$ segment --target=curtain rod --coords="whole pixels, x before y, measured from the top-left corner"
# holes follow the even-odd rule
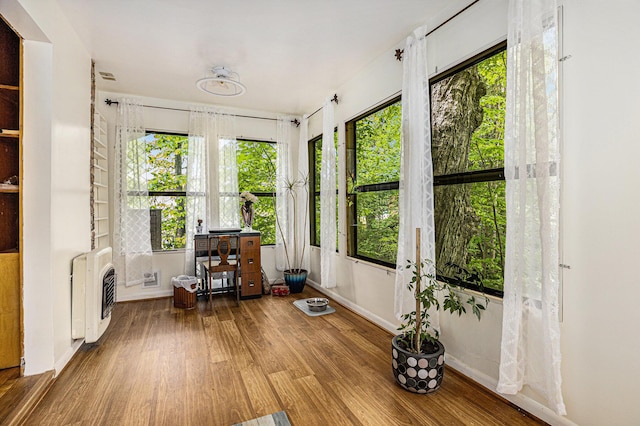
[[[166,107],[150,105],[142,105],[143,107],[148,108],[177,111],[186,112],[190,112],[190,110],[179,108]],[[273,121],[277,121],[277,118],[262,117],[236,114],[230,114],[238,117],[245,118],[249,118]],[[106,98],[105,103],[109,106],[115,104],[119,104],[119,102]],[[297,118],[290,121],[299,128],[300,122]]]
[[[339,104],[339,100],[337,94],[334,94],[333,98],[331,98],[331,101],[337,103],[335,104]],[[307,118],[309,118],[314,115],[321,110],[322,110],[323,107],[320,107],[312,113],[307,116]]]
[[[481,0],[474,0],[474,1],[450,17],[430,31],[425,34],[425,37],[427,37],[443,26],[445,25],[455,18],[480,1]],[[404,49],[395,49],[395,56],[398,61],[402,61],[402,56],[404,52]]]

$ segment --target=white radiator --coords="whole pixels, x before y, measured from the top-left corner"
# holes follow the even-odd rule
[[[77,257],[73,259],[72,272],[72,338],[77,339],[84,338],[86,343],[91,343],[97,341],[108,327],[111,317],[111,311],[115,303],[115,272],[112,262],[112,252],[111,247],[97,249]]]

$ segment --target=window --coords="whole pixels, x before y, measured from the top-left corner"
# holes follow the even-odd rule
[[[431,81],[432,143],[436,239],[436,260],[438,278],[470,288],[477,288],[481,283],[487,293],[501,296],[503,285],[504,247],[506,228],[506,208],[503,153],[506,82],[506,45],[502,44]],[[398,215],[398,188],[400,161],[401,103],[398,99],[347,123],[347,187],[349,223],[348,244],[350,256],[389,266],[395,266],[397,249]]]
[[[309,168],[310,172],[309,181],[310,188],[312,189],[309,199],[310,206],[309,210],[310,214],[310,244],[314,246],[320,246],[321,236],[320,225],[321,221],[320,216],[320,191],[322,156],[322,134],[309,141]],[[338,170],[338,133],[336,128],[334,131],[334,142],[336,150],[336,175]],[[338,199],[336,196],[336,230],[339,229],[338,219],[339,215]],[[336,252],[338,249],[338,232],[336,232]],[[336,177],[336,193],[338,193],[338,180]]]
[[[506,210],[504,168],[504,127],[506,84],[506,53],[503,44],[477,58],[433,80],[431,85],[432,140],[436,241],[436,260],[438,278],[470,288],[477,288],[481,282],[487,292],[502,297],[506,220]]]
[[[148,179],[148,189],[151,223],[151,244],[154,251],[179,249],[185,247],[186,238],[185,229],[186,171],[187,167],[188,135],[179,134],[148,132],[146,136],[146,150],[148,161],[147,167]]]
[[[399,99],[394,100],[361,117],[346,123],[347,161],[348,251],[350,256],[389,266],[395,266],[397,252],[398,216],[398,199],[401,133],[401,103]]]
[[[252,228],[261,232],[261,245],[275,244],[276,234],[275,209],[276,173],[276,163],[277,147],[275,143],[269,142],[245,140],[237,140],[237,149],[238,185],[240,192],[247,191],[257,196],[259,201],[254,204],[254,222]]]

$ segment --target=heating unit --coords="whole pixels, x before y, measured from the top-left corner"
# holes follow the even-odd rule
[[[111,311],[115,303],[115,293],[116,285],[115,272],[112,262],[112,251],[111,247],[100,248],[74,258],[72,268],[72,338],[77,339],[84,338],[86,343],[91,343],[97,341],[108,327],[111,317]]]

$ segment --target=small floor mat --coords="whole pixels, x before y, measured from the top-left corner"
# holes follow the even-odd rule
[[[233,425],[234,426],[291,426],[287,416],[284,411],[280,411],[269,415],[258,418]]]
[[[319,316],[327,314],[334,313],[335,309],[331,306],[327,306],[326,310],[317,312],[309,310],[307,303],[307,299],[301,299],[293,302],[296,307],[305,313],[310,316]]]

